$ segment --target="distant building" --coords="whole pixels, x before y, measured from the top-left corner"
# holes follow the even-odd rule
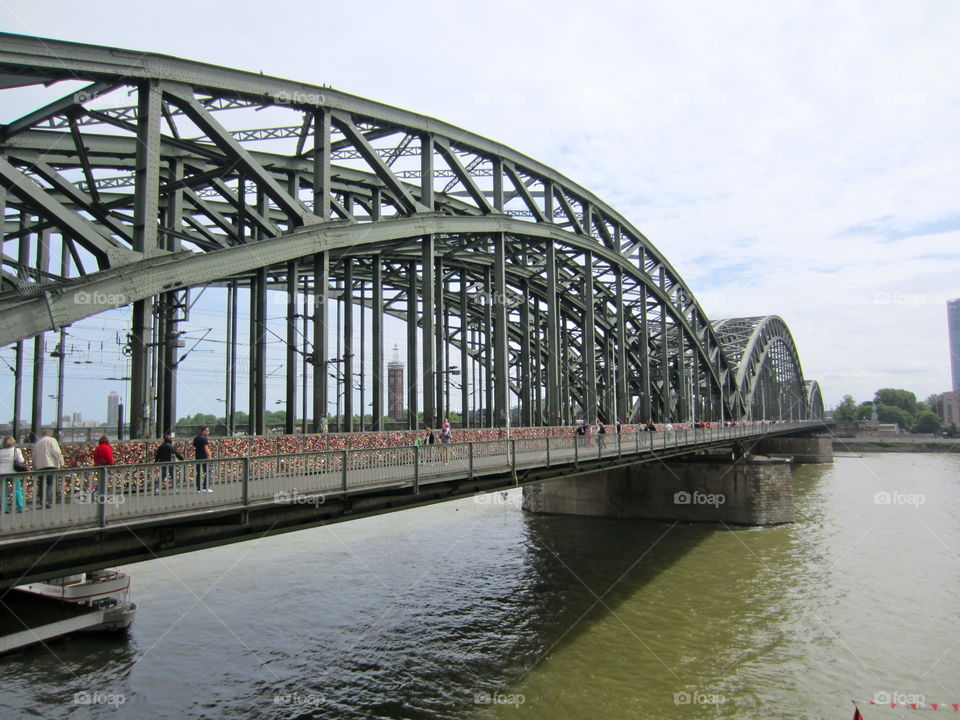
[[[960,426],[960,392],[953,391],[940,394],[937,398],[937,412],[943,425],[947,427],[954,424]]]
[[[119,411],[120,397],[118,393],[114,391],[108,392],[107,401],[107,427],[116,427],[119,419]]]
[[[83,421],[82,417],[82,413],[78,412],[74,412],[72,416],[72,423],[75,425],[80,425]]]
[[[960,299],[955,299],[947,302],[948,335],[949,341],[950,361],[952,380],[952,388],[954,393],[960,393]]]
[[[388,416],[392,419],[398,421],[404,419],[404,365],[399,360],[399,350],[397,344],[394,347],[393,359],[388,365]]]

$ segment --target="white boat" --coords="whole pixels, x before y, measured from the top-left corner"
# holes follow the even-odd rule
[[[127,602],[131,580],[125,573],[114,570],[97,570],[87,574],[81,573],[16,587],[18,589],[59,600],[82,603],[97,607]]]
[[[137,605],[129,601],[130,579],[125,573],[114,570],[98,570],[90,573],[83,573],[17,586],[19,602],[28,601],[31,594],[44,599],[28,603],[30,607],[40,613],[42,619],[23,630],[0,636],[0,653],[77,632],[119,631],[127,629],[133,621]]]
[[[83,629],[89,631],[112,630],[126,629],[132,623],[136,608],[135,603],[129,602],[130,578],[127,574],[116,570],[98,570],[90,573],[82,573],[20,586],[17,589],[65,602],[84,605],[104,611],[103,622]]]

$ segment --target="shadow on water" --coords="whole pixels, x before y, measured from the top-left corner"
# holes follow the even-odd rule
[[[568,645],[632,596],[723,527],[662,522],[522,514],[519,541],[515,548],[502,548],[499,556],[473,560],[472,581],[460,578],[467,596],[455,599],[460,606],[434,605],[428,600],[411,628],[393,620],[392,644],[408,647],[409,653],[396,657],[388,667],[375,653],[375,647],[358,646],[353,650],[367,661],[353,663],[355,702],[335,709],[327,707],[302,717],[392,718],[463,718],[478,710],[477,700],[490,691],[507,692],[544,658]],[[361,690],[370,676],[382,678],[373,704],[364,704]],[[489,581],[497,572],[511,579],[507,584]]]
[[[488,670],[486,688],[494,687],[493,678],[501,680],[502,707],[475,704],[468,716],[546,718],[562,713],[564,717],[614,717],[683,718],[717,717],[715,706],[676,705],[676,696],[704,691],[736,699],[737,709],[727,703],[723,713],[736,712],[738,718],[765,713],[766,701],[736,677],[741,669],[762,667],[788,643],[793,629],[784,621],[798,598],[808,594],[817,581],[803,560],[812,552],[801,528],[822,524],[819,490],[830,466],[804,466],[794,469],[798,523],[766,528],[702,524],[609,520],[555,516],[527,516],[526,528],[534,581],[530,588],[530,600],[537,608],[537,625],[532,644],[517,646],[507,662]],[[526,706],[510,707],[511,697],[525,697]]]
[[[540,624],[536,632],[538,643],[525,651],[524,665],[551,649],[560,650],[568,643],[574,643],[579,633],[588,632],[592,622],[605,617],[714,534],[725,530],[719,525],[557,516],[527,516],[527,535],[533,582],[527,591],[528,601],[533,604]]]
[[[431,684],[449,689],[443,706],[425,707],[416,692],[400,693],[389,707],[377,707],[378,717],[401,718],[465,717],[473,713],[491,692],[508,693],[543,660],[571,645],[596,622],[600,622],[715,533],[724,531],[723,526],[647,521],[524,514],[522,553],[513,562],[523,567],[522,579],[516,584],[507,603],[502,597],[476,597],[479,612],[459,623],[448,638],[452,645],[472,649],[468,661],[431,668]]]
[[[130,639],[121,634],[75,635],[60,641],[19,651],[5,660],[16,666],[16,683],[4,683],[3,708],[41,707],[38,717],[135,717],[150,706],[153,717],[320,718],[464,718],[476,710],[476,694],[511,687],[544,657],[563,648],[718,530],[717,526],[559,516],[539,516],[511,511],[507,527],[489,519],[494,531],[509,531],[499,539],[468,537],[409,594],[397,598],[362,583],[351,589],[349,574],[331,576],[334,586],[313,579],[298,600],[316,592],[308,621],[301,620],[293,632],[285,620],[268,616],[243,621],[261,625],[243,640],[272,671],[249,672],[239,677],[240,664],[225,651],[216,660],[238,671],[223,679],[214,667],[210,679],[221,686],[219,699],[190,688],[196,668],[169,668],[174,680],[183,677],[182,697],[165,697],[156,708],[142,682],[129,681],[140,658],[153,649],[137,647],[135,623]],[[431,558],[410,556],[403,560],[372,542],[361,542],[351,549],[389,584],[403,586],[405,562],[422,571]],[[449,537],[428,528],[421,531],[421,543],[450,542]],[[250,590],[247,604],[268,606],[272,599],[260,589]],[[108,706],[109,694],[123,694],[126,707]],[[274,613],[293,614],[284,601],[274,599]],[[85,693],[98,702],[84,706]],[[153,620],[145,615],[137,620],[141,626]],[[482,522],[475,533],[485,534]]]

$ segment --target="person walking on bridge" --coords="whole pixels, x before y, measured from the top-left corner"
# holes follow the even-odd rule
[[[452,441],[452,432],[451,425],[448,419],[444,418],[441,428],[440,437],[440,442],[444,445],[443,452],[443,459],[445,463],[449,461],[449,447],[447,447]]]
[[[171,484],[176,486],[176,469],[170,464],[175,458],[183,462],[184,457],[174,445],[172,433],[166,433],[163,438],[163,443],[158,446],[154,454],[154,461],[164,463],[162,468],[160,479],[154,481],[154,495],[159,495],[159,491],[164,482],[169,478],[173,481]]]
[[[596,422],[599,449],[602,451],[605,447],[605,436],[607,432],[605,426],[599,417],[597,417]]]
[[[64,463],[62,452],[57,441],[53,436],[53,430],[48,428],[43,430],[42,435],[34,444],[32,450],[33,466],[36,471],[43,471],[56,470],[62,468]],[[49,473],[41,476],[41,483],[46,507],[50,508],[54,501],[54,494],[55,474]]]
[[[93,460],[94,466],[111,466],[115,465],[114,455],[107,435],[103,433],[98,440],[98,444],[93,453]],[[93,492],[94,499],[96,498],[97,490],[96,487]],[[109,476],[106,476],[106,481],[109,485]]]
[[[431,427],[427,426],[426,429],[426,434],[423,439],[423,444],[433,446],[436,442],[436,436],[434,431]],[[432,449],[427,456],[428,461],[435,459]]]
[[[16,447],[15,437],[9,436],[3,440],[3,447],[0,451],[0,476],[14,475],[16,473],[25,471],[27,467],[20,449]],[[15,506],[17,512],[24,512],[24,499],[20,477],[13,476],[5,479],[2,489],[2,503],[4,512],[10,512],[11,504]]]
[[[108,436],[104,434],[98,439],[98,444],[93,453],[93,460],[94,466],[114,466],[115,462],[113,453]]]
[[[210,427],[203,427],[193,441],[195,457],[198,461],[195,468],[195,475],[196,489],[197,493],[204,492],[210,493],[214,491],[209,486],[209,463],[205,461],[210,458],[208,436],[210,433]],[[203,479],[201,484],[201,474]]]

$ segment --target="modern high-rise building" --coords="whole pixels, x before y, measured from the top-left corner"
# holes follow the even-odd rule
[[[404,364],[400,362],[398,345],[394,345],[393,360],[388,365],[388,416],[394,420],[398,421],[404,419],[404,406],[403,402],[404,394]]]
[[[947,302],[948,331],[949,343],[951,372],[952,376],[952,388],[954,393],[960,392],[960,299],[955,299]]]
[[[118,393],[114,391],[109,391],[107,399],[107,427],[117,427],[119,416],[119,407],[120,397]]]

